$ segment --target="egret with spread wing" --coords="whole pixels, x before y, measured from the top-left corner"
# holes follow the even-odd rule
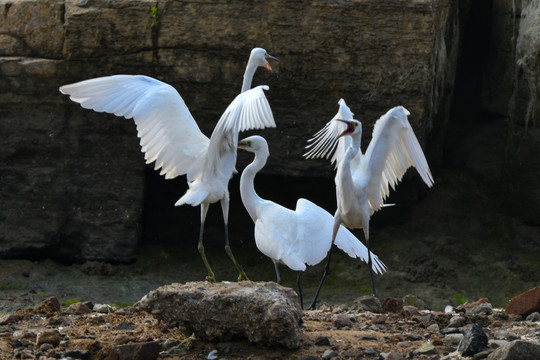
[[[339,231],[331,239],[333,222],[332,215],[320,207],[305,199],[298,199],[295,211],[291,210],[271,201],[260,198],[255,191],[254,184],[255,175],[263,168],[269,155],[268,145],[265,139],[259,136],[252,136],[239,141],[238,148],[246,150],[255,154],[254,161],[244,169],[240,181],[241,200],[255,224],[255,241],[258,248],[262,253],[271,258],[274,264],[278,283],[281,281],[277,263],[282,263],[297,272],[297,283],[300,299],[300,303],[303,309],[303,300],[301,284],[301,273],[306,270],[306,265],[316,265],[325,258],[334,240],[336,245],[350,256],[365,261],[369,258],[373,259],[372,270],[380,274],[386,270],[386,266],[373,254],[369,255],[365,246],[345,227],[340,226]]]
[[[384,206],[384,201],[389,194],[389,187],[394,189],[409,167],[415,167],[428,188],[432,186],[434,181],[422,149],[407,118],[410,113],[402,105],[392,108],[376,122],[373,130],[372,139],[364,155],[360,149],[362,126],[358,120],[353,119],[353,114],[342,98],[339,102],[339,110],[335,117],[310,139],[309,150],[304,156],[308,158],[325,157],[336,163],[337,170],[335,179],[336,187],[337,208],[334,218],[332,237],[332,245],[341,224],[352,229],[363,228],[367,248],[369,249],[369,223],[371,215]],[[327,265],[312,305],[314,308],[321,287],[329,270],[331,252],[330,248]],[[368,258],[373,295],[376,296],[371,260]]]
[[[210,204],[220,201],[224,220],[225,232],[225,249],[239,272],[239,280],[244,280],[248,278],[235,259],[229,246],[228,227],[229,196],[228,183],[234,171],[238,138],[238,132],[275,126],[273,115],[263,90],[268,90],[267,86],[260,86],[250,89],[255,70],[260,66],[272,70],[268,59],[277,60],[260,47],[252,50],[245,72],[241,94],[235,98],[222,115],[209,139],[201,131],[179,93],[171,86],[150,77],[139,75],[117,75],[92,79],[60,87],[60,91],[64,94],[70,95],[70,99],[81,104],[83,108],[110,113],[127,118],[133,118],[136,125],[141,147],[147,164],[155,162],[154,168],[168,180],[186,173],[189,187],[187,191],[174,205],[188,204],[201,207],[201,222],[198,248],[208,273],[207,280],[215,282],[215,276],[206,259],[203,243],[203,234],[205,218]]]

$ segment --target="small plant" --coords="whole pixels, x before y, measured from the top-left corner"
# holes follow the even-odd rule
[[[469,299],[461,294],[455,294],[451,295],[451,298],[457,302],[457,303],[462,304],[463,304],[469,301]]]
[[[154,28],[158,26],[159,22],[158,16],[158,12],[157,5],[156,5],[151,8],[151,28]]]

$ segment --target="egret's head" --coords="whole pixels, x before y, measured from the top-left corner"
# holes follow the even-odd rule
[[[339,137],[348,135],[352,136],[360,134],[361,135],[362,130],[362,126],[361,122],[355,119],[349,120],[337,119],[335,120],[340,121],[346,124],[347,126],[344,131],[339,135],[341,136]]]
[[[254,135],[243,139],[239,141],[238,146],[239,149],[242,149],[250,152],[257,153],[261,152],[268,153],[268,145],[266,141],[262,136]]]
[[[274,72],[268,61],[269,60],[279,61],[278,60],[278,59],[274,57],[267,53],[265,49],[259,48],[254,48],[251,52],[249,62],[254,61],[252,62],[258,66],[263,67],[272,72]]]

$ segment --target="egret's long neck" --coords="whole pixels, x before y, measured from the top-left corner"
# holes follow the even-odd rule
[[[241,92],[245,92],[251,88],[253,78],[255,73],[257,69],[257,65],[252,61],[251,56],[246,67],[243,79],[243,82]]]
[[[338,169],[339,172],[341,172],[341,178],[345,181],[344,175],[347,179],[352,178],[351,169],[350,167],[352,159],[358,154],[360,147],[361,139],[361,135],[352,136],[352,142],[349,147],[346,151],[345,155]]]
[[[256,175],[265,165],[269,154],[268,152],[256,152],[255,155],[254,161],[245,168],[241,176],[240,183],[240,192],[242,201],[244,205],[254,222],[257,220],[257,208],[265,201],[257,195],[254,186],[254,179]]]

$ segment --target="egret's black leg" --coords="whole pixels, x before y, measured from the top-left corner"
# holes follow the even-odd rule
[[[299,293],[299,298],[302,311],[304,309],[303,304],[303,294],[301,284],[301,280],[302,272],[298,271],[300,272],[297,272],[297,285]]]
[[[337,233],[341,224],[341,221],[337,210],[335,216],[334,214],[334,219],[331,245],[328,254],[328,258],[326,266],[322,277],[314,298],[308,310],[312,310],[316,309],[316,302],[325,279],[329,272],[331,258],[333,247]]]
[[[203,242],[203,238],[204,226],[205,220],[209,206],[209,204],[203,203],[201,205],[201,222],[199,238],[198,246],[198,250],[209,275],[206,277],[206,281],[212,282],[216,282],[215,275],[211,269],[206,257]]]
[[[225,233],[225,250],[227,254],[232,261],[236,268],[239,273],[238,281],[249,280],[247,276],[243,270],[237,262],[231,250],[229,243],[228,225],[228,221],[229,199],[227,198],[221,200],[221,204],[223,213]]]

